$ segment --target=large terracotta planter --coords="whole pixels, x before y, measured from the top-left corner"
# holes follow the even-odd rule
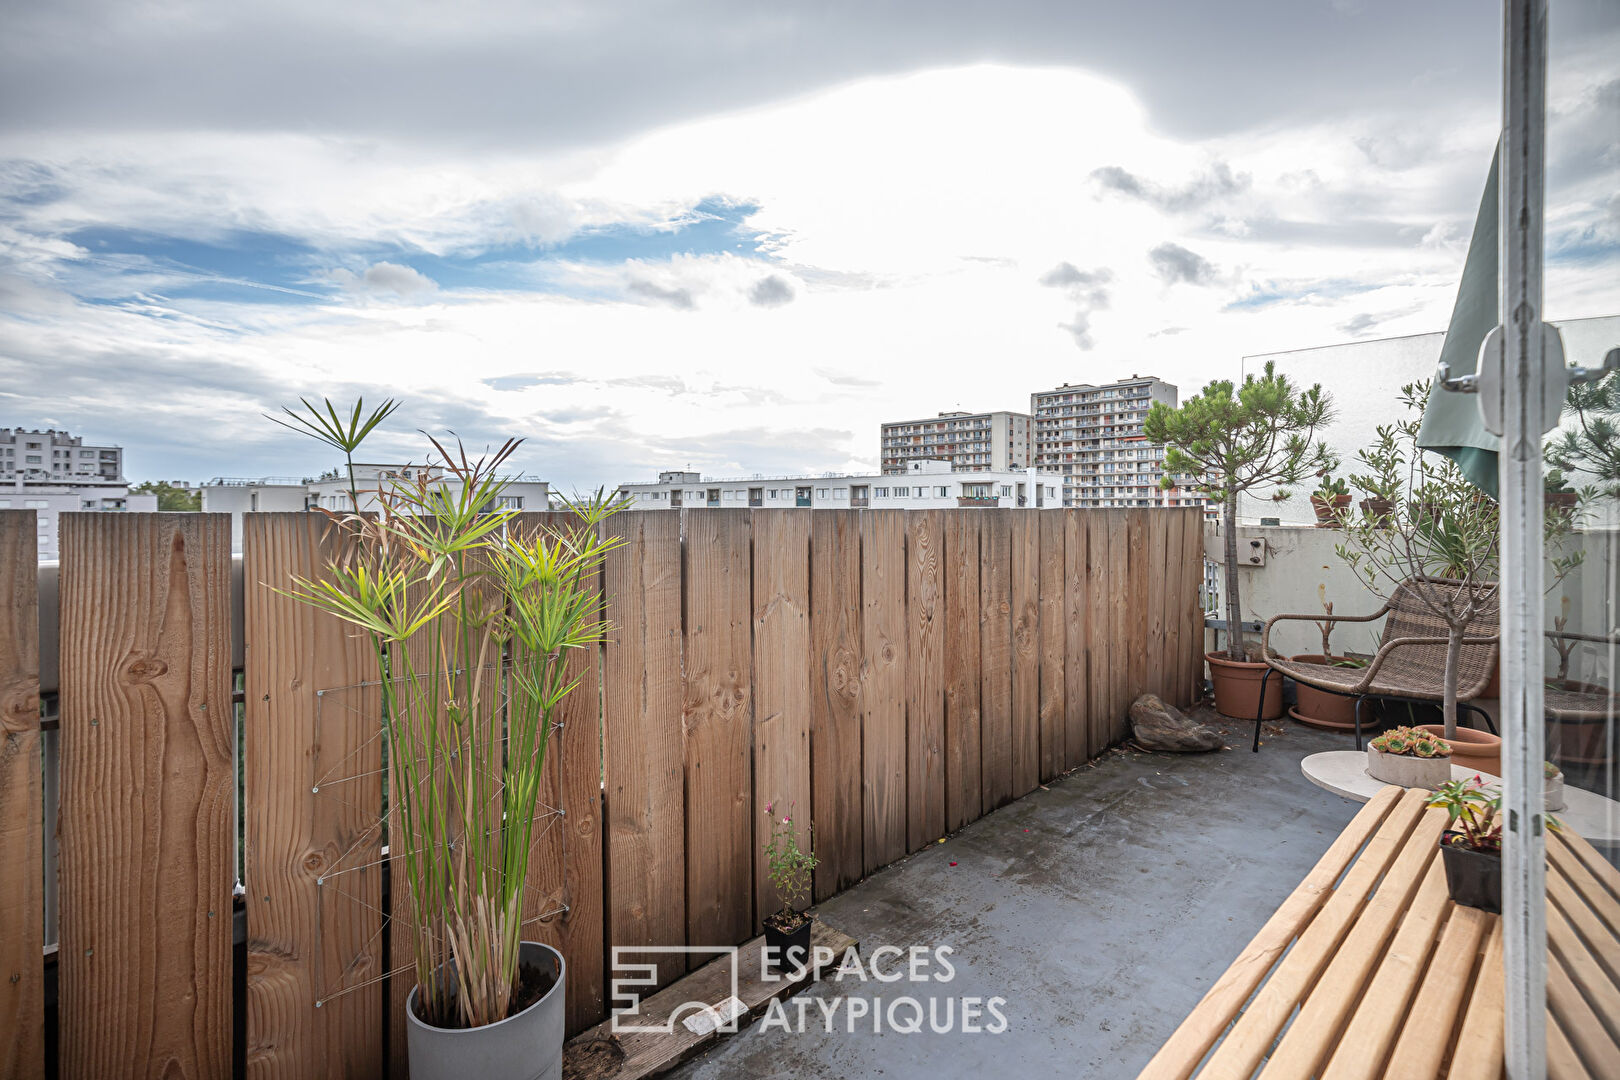
[[[1452,747],[1451,764],[1479,773],[1501,777],[1501,740],[1499,736],[1469,728],[1458,727],[1455,736],[1445,737],[1443,724],[1417,725],[1418,729],[1446,739]]]
[[[1205,657],[1210,667],[1217,713],[1238,720],[1254,720],[1260,704],[1261,683],[1269,667],[1265,663],[1234,662],[1223,652],[1210,652]],[[1274,672],[1265,687],[1265,709],[1261,718],[1274,720],[1283,716],[1283,675]]]
[[[1292,712],[1294,718],[1309,725],[1335,730],[1352,730],[1355,725],[1355,698],[1319,690],[1296,681],[1297,706]],[[1320,654],[1301,654],[1290,657],[1294,662],[1314,664],[1330,664],[1344,659],[1339,657],[1326,657]]]

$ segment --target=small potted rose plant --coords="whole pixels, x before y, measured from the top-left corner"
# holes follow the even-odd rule
[[[816,856],[800,846],[798,832],[792,817],[792,807],[780,814],[774,811],[774,804],[767,804],[765,811],[771,826],[770,838],[764,850],[770,880],[782,904],[783,909],[763,918],[767,965],[778,973],[802,971],[810,966],[810,939],[814,915],[807,911],[796,909],[795,904],[807,900],[814,870],[818,863]]]
[[[1389,730],[1371,741],[1368,747],[1368,774],[1374,779],[1408,788],[1441,789],[1451,778],[1451,747],[1444,739],[1424,730],[1403,726]]]

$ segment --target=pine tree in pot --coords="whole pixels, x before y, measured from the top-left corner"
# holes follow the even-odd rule
[[[1187,484],[1223,506],[1225,608],[1229,633],[1226,653],[1206,653],[1214,684],[1217,710],[1228,717],[1252,718],[1259,713],[1261,680],[1267,668],[1263,662],[1251,662],[1243,633],[1238,571],[1237,510],[1241,494],[1271,488],[1274,499],[1287,499],[1290,487],[1331,470],[1337,462],[1317,435],[1332,419],[1332,400],[1317,384],[1302,392],[1269,361],[1260,375],[1249,374],[1239,386],[1228,380],[1216,380],[1175,409],[1155,401],[1143,427],[1148,441],[1165,444],[1165,486],[1178,474],[1190,477]],[[1266,694],[1266,718],[1275,719],[1283,714],[1281,679],[1271,681]]]
[[[810,941],[814,916],[807,911],[796,910],[795,904],[808,899],[812,872],[818,863],[817,857],[800,846],[800,829],[793,820],[793,806],[789,806],[785,812],[777,812],[774,801],[767,804],[765,811],[771,830],[765,850],[769,878],[783,905],[782,910],[764,918],[766,964],[772,970],[797,978],[810,966]]]
[[[388,843],[395,856],[395,933],[407,935],[413,946],[415,982],[405,1016],[410,1072],[418,1080],[465,1076],[560,1077],[566,970],[559,952],[523,938],[529,859],[548,812],[542,801],[547,751],[561,705],[579,686],[576,658],[602,641],[608,629],[597,579],[606,554],[619,544],[598,527],[620,507],[601,495],[574,505],[563,524],[534,526],[499,506],[505,482],[498,472],[520,445],[512,440],[484,459],[432,442],[442,474],[416,468],[412,480],[391,480],[366,493],[351,489],[352,506],[376,507],[374,513],[326,512],[344,551],[314,579],[295,579],[281,592],[362,630],[375,649],[387,761]],[[359,431],[353,423],[337,433],[347,439]],[[312,408],[316,424],[326,428],[328,419]]]

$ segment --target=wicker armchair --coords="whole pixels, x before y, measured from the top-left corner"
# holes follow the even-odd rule
[[[1362,704],[1368,697],[1427,702],[1442,702],[1449,628],[1427,605],[1418,590],[1459,590],[1459,583],[1437,578],[1413,578],[1401,584],[1382,608],[1366,616],[1283,614],[1268,620],[1262,633],[1262,650],[1268,669],[1262,680],[1261,699],[1263,713],[1266,683],[1275,671],[1321,691],[1355,697],[1356,748],[1362,749]],[[1268,640],[1272,627],[1280,621],[1295,621],[1365,623],[1387,615],[1377,653],[1365,668],[1295,662],[1272,655]],[[1499,609],[1495,594],[1477,610],[1466,629],[1459,663],[1458,694],[1459,710],[1477,712],[1491,730],[1495,729],[1485,711],[1467,703],[1483,695],[1497,665]],[[1257,715],[1253,750],[1258,751],[1262,719]]]

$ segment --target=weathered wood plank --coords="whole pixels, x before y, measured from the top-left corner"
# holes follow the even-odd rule
[[[1132,702],[1149,689],[1149,670],[1151,666],[1150,604],[1150,582],[1153,570],[1149,541],[1150,510],[1134,509],[1125,511],[1129,583],[1126,596],[1127,619],[1122,640],[1127,656],[1127,681],[1123,698],[1117,705],[1113,720],[1110,743],[1123,740],[1129,733],[1128,710]]]
[[[293,588],[294,577],[314,581],[341,552],[342,543],[323,516],[297,512],[244,515],[244,877],[248,958],[246,1055],[249,1075],[257,1077],[378,1076],[383,1072],[383,983],[372,981],[388,967],[381,948],[382,746],[378,687],[375,649],[358,629],[274,591]]]
[[[1012,752],[1012,682],[1011,511],[985,510],[980,546],[981,694],[981,764],[984,813],[1009,802],[1013,793]]]
[[[619,513],[605,523],[609,535],[621,538],[625,545],[608,555],[603,569],[609,616],[615,628],[603,650],[604,751],[608,941],[610,947],[685,945],[686,935],[683,684],[682,558],[679,514],[663,511]],[[685,960],[673,954],[648,954],[634,961],[657,964],[659,988],[684,974]]]
[[[816,849],[819,862],[815,872],[815,898],[819,902],[859,880],[862,874],[861,643],[859,511],[826,510],[812,513],[811,569],[812,701],[811,726],[812,786]]]
[[[980,671],[981,663],[980,528],[983,512],[975,510],[945,510],[946,592],[945,661],[946,671],[945,755],[946,759],[946,828],[953,831],[982,816]]]
[[[1479,971],[1488,977],[1479,979],[1468,1004],[1457,1042],[1457,1051],[1450,1068],[1447,1080],[1501,1080],[1503,1073],[1504,1047],[1505,985],[1501,975],[1503,960],[1502,926],[1499,918],[1491,928],[1480,962]]]
[[[0,1033],[0,1079],[32,1080],[44,1076],[44,993],[42,897],[42,814],[36,518],[33,510],[0,510],[0,928]]]
[[[1168,677],[1172,666],[1167,663],[1166,640],[1167,550],[1169,546],[1169,532],[1174,519],[1173,511],[1152,510],[1141,512],[1146,526],[1146,590],[1143,598],[1146,609],[1146,634],[1140,643],[1146,666],[1144,681],[1139,693],[1152,693],[1166,701],[1174,696],[1168,691]]]
[[[1011,513],[1011,582],[1011,792],[1015,799],[1037,788],[1040,778],[1040,529],[1035,510]]]
[[[233,747],[230,666],[230,518],[225,514],[87,513],[61,516],[61,734],[62,738],[60,980],[61,1075],[66,1078],[118,1075],[221,1077],[231,1070],[231,891],[234,878]]]
[[[769,880],[769,867],[764,853],[775,822],[790,816],[800,849],[812,851],[810,728],[810,516],[799,510],[753,510],[753,573],[754,695],[755,707],[753,823],[754,827],[755,929],[762,930],[762,919],[784,903]],[[803,908],[812,898],[786,898]]]
[[[862,695],[863,795],[863,867],[868,873],[906,854],[907,833],[906,748],[907,647],[905,521],[904,511],[878,510],[861,515],[863,683]]]
[[[1039,780],[1051,780],[1066,769],[1070,692],[1066,686],[1069,616],[1067,612],[1066,513],[1060,509],[1049,509],[1038,512],[1039,574]]]
[[[1087,758],[1095,757],[1107,747],[1115,692],[1115,674],[1113,641],[1122,606],[1113,594],[1114,582],[1110,539],[1118,512],[1094,510],[1079,513],[1086,532],[1085,562],[1087,606],[1085,611],[1086,629],[1084,636],[1088,670],[1087,694],[1088,706],[1085,745]]]
[[[621,1023],[643,1028],[669,1027],[668,1031],[654,1030],[616,1033],[611,1019],[572,1040],[564,1049],[563,1077],[567,1080],[640,1080],[661,1075],[727,1036],[712,1026],[697,1033],[681,1022],[694,1014],[691,1003],[717,1007],[732,995],[731,959],[711,961],[671,987],[649,997],[644,994],[633,1019],[625,1018]],[[766,1013],[772,1001],[792,996],[839,965],[849,949],[858,947],[854,938],[819,921],[814,924],[811,940],[814,972],[797,981],[761,978],[763,938],[756,938],[742,945],[735,957],[737,976],[736,995],[747,1010],[736,1019],[738,1030]]]
[[[747,510],[685,510],[685,615],[686,679],[684,715],[686,731],[688,941],[694,944],[730,945],[747,940],[753,925],[752,822],[752,754],[750,521]]]
[[[945,686],[944,653],[945,621],[944,584],[945,578],[943,517],[935,510],[908,512],[906,601],[907,605],[907,849],[913,852],[941,837],[945,831]]]
[[[1133,635],[1136,612],[1132,610],[1135,592],[1130,574],[1129,543],[1129,511],[1110,510],[1106,512],[1108,532],[1108,581],[1110,626],[1107,637],[1109,661],[1109,696],[1107,709],[1094,730],[1090,751],[1093,757],[1117,741],[1132,695],[1132,658],[1137,652],[1135,643],[1142,639]]]
[[[1185,568],[1184,545],[1187,541],[1186,514],[1180,509],[1161,511],[1166,520],[1166,544],[1164,566],[1165,587],[1161,603],[1164,621],[1164,638],[1160,662],[1163,669],[1161,695],[1167,702],[1179,708],[1187,706],[1181,638]]]
[[[1200,509],[1193,508],[1187,511],[1191,525],[1189,541],[1184,552],[1186,560],[1186,595],[1183,601],[1183,642],[1187,699],[1189,703],[1201,693],[1203,680],[1205,631],[1201,595],[1204,561],[1204,530],[1203,515]]]

